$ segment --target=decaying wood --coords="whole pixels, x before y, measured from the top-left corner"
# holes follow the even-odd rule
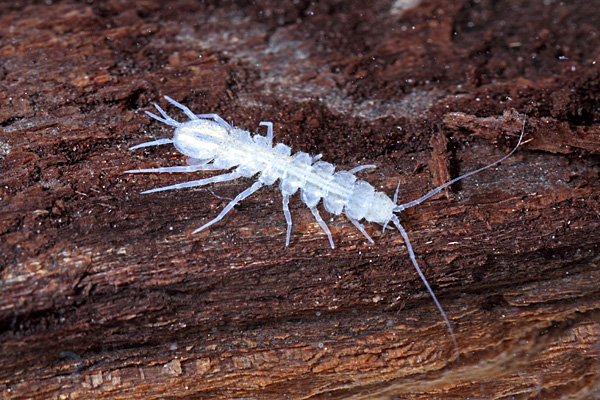
[[[577,5],[510,0],[503,2],[407,2],[397,1],[251,2],[237,5],[203,2],[114,1],[0,4],[0,393],[6,399],[91,398],[130,399],[176,398],[269,399],[593,398],[598,395],[600,338],[600,189],[598,164],[600,151],[600,7],[592,2]],[[195,236],[191,232],[219,212],[230,198],[251,184],[247,179],[206,188],[140,195],[143,190],[203,175],[123,175],[124,170],[186,163],[170,145],[130,153],[128,146],[169,135],[169,131],[142,113],[167,94],[199,113],[215,112],[245,129],[256,130],[260,121],[274,121],[277,140],[349,169],[362,162],[379,166],[361,176],[391,196],[399,180],[403,202],[419,197],[440,182],[498,159],[514,145],[527,114],[526,144],[501,166],[454,185],[448,193],[401,214],[425,273],[453,323],[461,351],[457,358],[444,323],[411,264],[399,233],[367,225],[376,242],[373,246],[343,217],[328,221],[337,245],[335,251],[298,197],[291,205],[294,227],[291,246],[284,248],[286,227],[277,186],[266,188],[237,207],[224,221]]]

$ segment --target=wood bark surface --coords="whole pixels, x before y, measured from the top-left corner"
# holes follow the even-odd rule
[[[599,398],[600,308],[600,30],[599,1],[349,1],[241,2],[127,1],[21,1],[0,3],[0,397],[6,399],[432,399],[518,399]],[[416,199],[435,186],[502,157],[515,145],[526,114],[525,144],[503,164],[460,182],[435,198],[400,214],[421,266],[453,325],[461,354],[457,356],[445,324],[412,265],[400,233],[365,224],[376,244],[369,244],[346,218],[325,215],[337,246],[334,250],[298,196],[290,203],[294,224],[290,247],[284,247],[286,226],[278,186],[267,187],[242,203],[221,222],[198,234],[191,234],[254,181],[249,178],[199,189],[140,194],[142,190],[203,177],[210,173],[126,175],[123,170],[185,164],[185,158],[170,145],[130,151],[129,146],[171,135],[171,129],[145,115],[155,101],[180,121],[186,118],[161,97],[170,96],[198,113],[217,113],[241,128],[264,134],[259,121],[274,121],[276,140],[348,169],[364,163],[378,166],[358,175],[392,197],[399,181],[401,202]]]

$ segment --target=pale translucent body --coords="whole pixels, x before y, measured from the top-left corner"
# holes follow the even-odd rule
[[[396,206],[398,189],[392,201],[386,194],[376,191],[370,184],[355,177],[354,173],[367,168],[375,168],[375,165],[363,165],[347,171],[335,171],[335,166],[320,160],[321,155],[313,156],[303,152],[298,152],[292,155],[290,147],[280,143],[273,146],[273,126],[271,122],[259,122],[261,126],[267,126],[267,136],[252,135],[247,131],[232,126],[216,114],[195,114],[188,108],[166,96],[170,103],[184,111],[191,121],[181,123],[168,116],[159,106],[155,105],[162,117],[146,112],[149,116],[176,128],[172,139],[161,139],[135,146],[130,149],[173,143],[177,150],[189,157],[187,166],[166,167],[124,171],[131,173],[158,173],[189,172],[213,170],[234,170],[224,174],[198,180],[148,190],[143,193],[202,186],[212,183],[229,181],[243,177],[251,177],[260,173],[256,182],[238,195],[224,208],[218,216],[194,231],[198,232],[221,220],[235,205],[265,185],[272,185],[278,180],[283,198],[283,210],[287,224],[286,247],[290,241],[292,222],[288,204],[290,196],[300,190],[302,200],[309,208],[329,239],[330,245],[334,248],[332,234],[316,208],[322,199],[325,210],[336,215],[345,214],[370,242],[375,243],[359,221],[363,219],[386,226],[391,222],[398,228],[405,242],[412,262],[448,326],[454,345],[458,352],[457,341],[450,322],[420,268],[406,232],[394,213],[421,203],[457,181],[491,167],[506,159],[518,148],[523,136],[523,131],[517,145],[508,155],[493,163],[454,179],[434,189],[419,199]]]

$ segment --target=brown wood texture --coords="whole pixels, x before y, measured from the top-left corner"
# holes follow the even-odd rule
[[[433,399],[517,399],[600,398],[600,248],[600,4],[596,1],[329,1],[328,2],[115,1],[21,1],[0,3],[0,396],[4,399]],[[191,234],[252,182],[250,178],[204,188],[141,195],[142,190],[203,177],[209,173],[124,175],[123,170],[186,164],[172,145],[129,151],[130,146],[170,135],[171,129],[143,114],[155,101],[180,120],[184,116],[161,98],[168,95],[199,113],[217,113],[241,128],[264,133],[259,121],[274,121],[277,140],[347,169],[366,163],[379,166],[359,176],[391,196],[399,181],[401,201],[414,200],[441,182],[499,159],[515,145],[526,113],[526,143],[502,165],[455,184],[449,191],[400,215],[425,274],[452,322],[461,352],[458,358],[443,320],[414,269],[399,232],[366,225],[376,244],[369,244],[347,219],[325,215],[337,246],[332,250],[313,216],[296,195],[291,204],[294,227],[290,247],[284,247],[286,226],[277,185],[264,189],[242,203],[220,223],[199,234]]]

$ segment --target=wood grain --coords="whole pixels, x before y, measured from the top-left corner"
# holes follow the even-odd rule
[[[596,3],[465,2],[425,1],[408,8],[402,1],[200,2],[86,1],[0,3],[0,392],[5,399],[147,399],[170,398],[203,399],[519,399],[598,398],[600,315],[600,167],[600,37],[597,33],[600,9]],[[141,195],[142,190],[208,175],[127,175],[123,170],[186,164],[171,145],[130,152],[130,146],[169,135],[169,130],[144,114],[156,102],[178,115],[161,97],[166,94],[199,113],[215,112],[244,129],[257,131],[259,121],[274,121],[276,140],[348,169],[360,164],[378,165],[360,176],[391,196],[400,181],[402,202],[417,198],[444,180],[471,171],[503,156],[515,144],[526,114],[526,143],[502,165],[454,185],[448,193],[400,214],[424,271],[454,326],[461,353],[457,358],[444,322],[411,264],[399,233],[368,224],[373,246],[344,218],[327,219],[337,247],[333,251],[311,214],[296,196],[291,205],[294,227],[290,247],[284,247],[286,226],[277,185],[264,189],[238,206],[224,221],[197,235],[190,234],[253,181],[246,179],[202,189]]]

